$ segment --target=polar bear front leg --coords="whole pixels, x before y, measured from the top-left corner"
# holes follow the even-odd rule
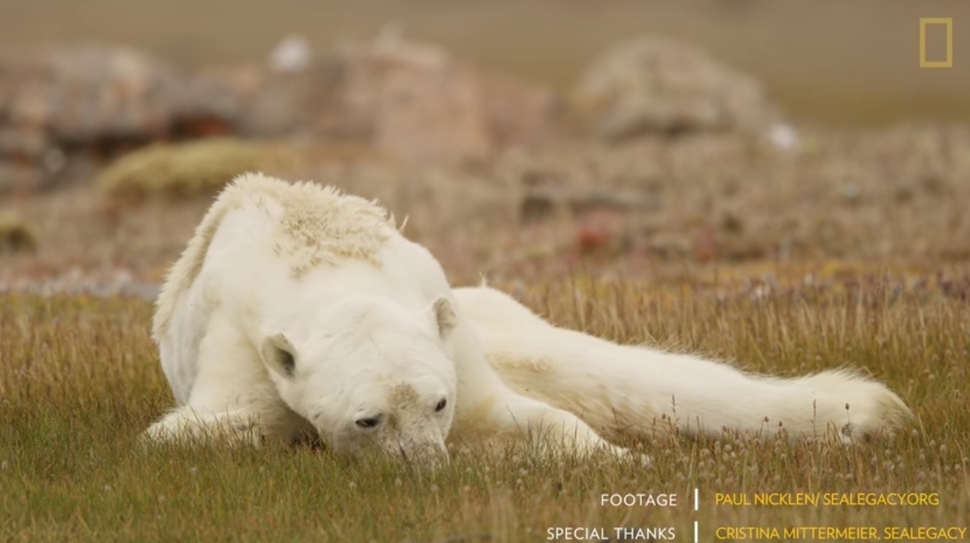
[[[262,436],[258,426],[258,419],[254,412],[243,410],[238,410],[219,413],[198,412],[188,406],[183,406],[171,412],[150,426],[143,436],[146,441],[155,442],[183,442],[225,439],[232,443],[242,443],[258,445],[262,442]]]
[[[199,346],[198,370],[187,404],[176,409],[148,428],[144,437],[151,441],[171,441],[221,438],[236,443],[260,444],[264,437],[279,437],[285,440],[296,439],[310,424],[287,408],[280,398],[258,354],[245,336],[229,323],[214,316],[210,321],[205,335]]]

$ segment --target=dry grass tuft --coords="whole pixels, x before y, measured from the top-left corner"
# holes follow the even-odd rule
[[[286,177],[298,171],[303,163],[302,155],[290,146],[271,143],[249,142],[232,139],[210,139],[177,144],[157,144],[128,154],[102,170],[96,181],[97,187],[110,196],[121,201],[137,201],[152,196],[178,198],[214,194],[236,175],[252,171],[260,171],[268,174]]]
[[[675,526],[679,540],[689,538],[695,517],[700,521],[701,540],[712,540],[715,526],[965,526],[970,520],[970,398],[964,390],[970,371],[970,280],[936,277],[896,280],[859,275],[835,281],[716,286],[684,282],[680,288],[629,282],[594,282],[581,278],[518,287],[516,294],[555,322],[621,341],[658,343],[739,361],[748,369],[790,376],[846,364],[866,370],[898,392],[917,413],[919,424],[874,442],[848,447],[824,441],[804,443],[723,435],[717,438],[661,437],[638,446],[655,459],[651,467],[613,459],[544,461],[533,457],[486,457],[475,451],[454,451],[452,464],[433,474],[412,473],[406,467],[376,459],[349,463],[308,448],[229,449],[225,447],[139,449],[134,438],[172,402],[148,334],[152,306],[144,301],[4,296],[0,301],[0,541],[280,541],[540,541],[552,526]],[[715,507],[714,492],[793,492],[940,492],[938,507]],[[678,508],[600,507],[601,493],[679,493]],[[701,489],[701,510],[694,514],[688,501],[694,487]]]
[[[37,241],[35,231],[22,215],[11,213],[0,213],[0,254],[4,253],[33,252],[37,250]]]

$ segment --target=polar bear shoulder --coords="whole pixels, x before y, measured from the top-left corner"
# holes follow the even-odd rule
[[[285,261],[294,277],[299,277],[321,263],[335,264],[346,259],[365,260],[379,265],[380,251],[394,231],[394,220],[388,211],[375,202],[342,193],[338,188],[307,182],[291,183],[257,173],[249,173],[237,177],[222,191],[200,223],[186,248],[171,269],[159,294],[153,325],[153,337],[157,343],[168,328],[180,298],[191,286],[200,273],[210,245],[227,215],[235,210],[250,209],[257,211],[275,225],[273,234],[275,255]]]

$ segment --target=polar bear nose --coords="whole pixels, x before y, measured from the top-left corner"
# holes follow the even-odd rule
[[[428,467],[435,469],[449,463],[450,459],[447,450],[443,445],[435,444],[425,444],[408,446],[399,441],[398,446],[399,454],[403,460],[409,463]]]

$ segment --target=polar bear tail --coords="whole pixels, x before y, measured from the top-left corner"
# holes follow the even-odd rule
[[[643,347],[624,346],[575,331],[554,327],[508,296],[489,287],[454,289],[461,311],[482,339],[489,361],[508,384],[521,393],[575,413],[608,439],[642,438],[659,429],[717,434],[726,429],[769,436],[783,431],[794,437],[822,437],[832,433],[847,442],[899,425],[913,417],[911,411],[899,397],[882,384],[847,370],[834,370],[794,379],[783,379],[745,373],[729,365],[689,355],[669,353]]]

